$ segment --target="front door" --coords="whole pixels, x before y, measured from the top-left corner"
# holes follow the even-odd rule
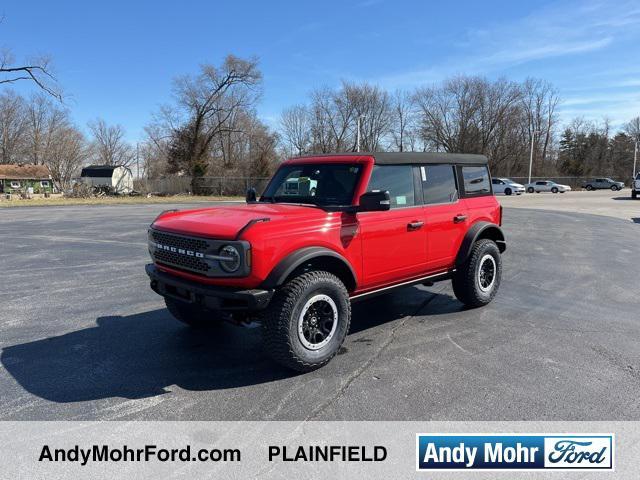
[[[381,212],[358,212],[358,220],[362,242],[363,279],[362,287],[369,288],[380,286],[402,279],[417,276],[425,271],[426,257],[426,234],[424,212],[414,189],[413,168],[409,165],[376,165],[373,170],[367,191],[389,191],[391,200],[391,210]]]

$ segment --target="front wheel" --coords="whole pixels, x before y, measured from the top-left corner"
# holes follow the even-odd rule
[[[502,267],[500,251],[496,243],[488,239],[481,239],[475,243],[468,258],[462,266],[456,270],[452,278],[452,285],[455,296],[464,304],[471,307],[477,307],[486,305],[495,297],[501,282]]]
[[[558,188],[554,187],[551,190],[551,192],[555,194],[558,193],[559,189],[558,191]]]
[[[528,187],[527,190],[528,193],[534,193],[534,188],[532,187]]]
[[[632,190],[631,194],[631,198],[634,199],[638,198],[637,197],[637,192],[636,190]]]
[[[589,191],[593,190],[593,187],[590,185],[588,185],[585,187],[587,191]]]
[[[276,362],[288,368],[303,372],[312,371],[325,365],[336,355],[348,332],[351,318],[351,307],[348,293],[343,283],[334,275],[325,271],[311,271],[295,277],[278,290],[263,315],[263,337],[266,351]]]
[[[613,190],[614,192],[619,190],[619,187],[616,185],[612,185],[611,188],[612,192]]]
[[[508,196],[510,196],[512,194],[512,190],[510,188],[506,188],[504,191],[504,194]]]
[[[175,318],[183,323],[196,328],[201,328],[217,324],[221,321],[216,316],[216,312],[209,310],[207,310],[197,305],[165,297],[165,303],[168,310],[172,315]]]

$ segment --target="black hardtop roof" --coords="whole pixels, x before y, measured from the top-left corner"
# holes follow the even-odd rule
[[[298,159],[303,158],[333,157],[338,156],[369,156],[374,157],[375,164],[385,165],[418,164],[455,164],[478,165],[486,165],[488,161],[486,156],[478,154],[446,153],[437,152],[352,152],[348,153],[322,154],[309,155],[304,157],[297,157]]]

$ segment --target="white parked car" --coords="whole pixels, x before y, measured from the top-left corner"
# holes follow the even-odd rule
[[[526,184],[525,186],[528,193],[552,192],[553,193],[563,193],[567,191],[571,191],[571,186],[559,184],[552,181],[546,180],[548,181],[538,181]]]
[[[510,195],[515,194],[519,195],[525,192],[525,187],[521,184],[519,184],[508,178],[492,178],[492,185],[494,194],[497,194],[501,193],[506,195]]]

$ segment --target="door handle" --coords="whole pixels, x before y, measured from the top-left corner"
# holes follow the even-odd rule
[[[416,230],[420,229],[424,224],[424,222],[422,221],[413,221],[407,224],[407,226],[409,231]]]
[[[467,218],[467,215],[463,215],[459,214],[453,218],[453,222],[456,223],[460,223],[464,222]]]

